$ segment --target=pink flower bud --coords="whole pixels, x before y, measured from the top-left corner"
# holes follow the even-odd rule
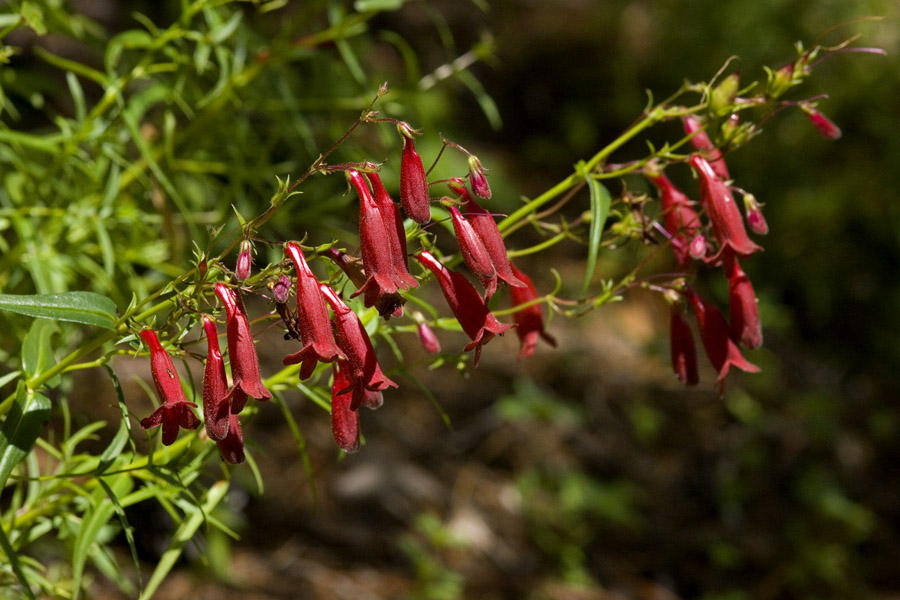
[[[696,350],[692,333],[690,327],[682,317],[680,304],[676,303],[671,306],[671,313],[670,346],[672,366],[676,377],[686,385],[695,385],[699,381]]]
[[[217,441],[224,439],[228,433],[230,408],[225,367],[218,340],[218,335],[215,322],[208,315],[203,315],[202,319],[208,342],[208,351],[203,380],[203,407],[206,431],[210,438]]]
[[[401,204],[408,217],[421,225],[426,224],[430,219],[430,199],[426,177],[422,161],[414,146],[413,138],[414,132],[408,123],[402,123],[397,127],[403,137],[403,145],[401,161],[400,185],[401,191]]]
[[[752,349],[759,348],[762,344],[763,339],[757,299],[751,283],[747,275],[740,267],[736,259],[734,260],[729,279],[729,295],[732,338],[745,348]]]
[[[160,343],[155,332],[148,329],[140,332],[140,337],[149,347],[151,362],[151,373],[161,405],[149,416],[141,420],[140,424],[145,430],[162,425],[162,443],[167,446],[172,444],[177,437],[179,427],[191,430],[198,428],[201,422],[192,411],[197,405],[186,400],[177,371],[171,358]]]
[[[802,102],[800,105],[801,109],[806,113],[814,127],[822,137],[831,140],[839,139],[842,135],[842,130],[820,111],[808,103]]]
[[[275,302],[279,304],[284,304],[288,300],[291,288],[291,279],[286,275],[282,274],[276,282],[272,286],[272,291]]]
[[[385,376],[382,371],[370,339],[363,325],[354,311],[350,309],[330,287],[320,283],[320,290],[326,301],[331,305],[334,315],[334,324],[335,340],[346,358],[349,366],[348,376],[351,380],[352,394],[351,410],[356,410],[365,401],[366,391],[380,392],[388,387],[397,387],[396,383]]]
[[[304,380],[311,376],[318,362],[332,362],[340,358],[345,358],[335,342],[325,301],[319,289],[318,281],[310,269],[299,247],[290,241],[284,248],[294,263],[297,274],[297,324],[303,346],[301,350],[283,358],[284,365],[301,363],[300,379]]]
[[[741,214],[727,185],[717,176],[708,162],[698,155],[693,155],[690,162],[693,168],[697,171],[700,178],[701,200],[720,246],[718,252],[708,260],[713,261],[718,260],[726,249],[738,256],[747,256],[763,249],[750,240],[747,234]]]
[[[689,287],[685,292],[692,306],[698,325],[703,345],[708,358],[718,373],[717,382],[722,385],[727,374],[732,366],[748,372],[759,372],[759,368],[746,360],[731,337],[731,332],[725,317],[718,308],[702,299]]]
[[[512,313],[516,328],[516,332],[520,342],[520,348],[517,358],[519,360],[531,356],[536,348],[538,336],[553,347],[557,346],[556,340],[545,331],[541,305],[535,304]],[[510,287],[510,299],[513,307],[532,301],[539,297],[531,279],[517,268],[514,264],[511,264],[512,271],[518,280],[523,283],[526,287]]]
[[[468,159],[469,173],[469,180],[471,188],[474,194],[480,198],[486,200],[491,199],[491,190],[485,175],[484,169],[479,159],[475,155],[470,155]]]
[[[769,232],[769,228],[762,212],[760,205],[753,194],[745,194],[743,198],[747,223],[751,231],[759,235],[765,235]]]
[[[474,365],[478,365],[482,346],[490,341],[495,335],[503,333],[513,327],[499,322],[489,310],[473,285],[461,274],[449,270],[428,251],[422,250],[415,257],[424,266],[433,272],[441,287],[444,297],[463,330],[473,341],[464,347],[464,351],[475,350]]]
[[[358,451],[360,446],[359,433],[359,418],[358,411],[351,408],[353,396],[354,383],[351,374],[351,368],[347,361],[337,360],[333,369],[333,377],[331,411],[333,436],[338,446],[346,452],[351,453]]]
[[[271,394],[262,382],[259,367],[259,363],[248,320],[244,307],[239,295],[222,283],[216,283],[215,291],[226,308],[226,331],[233,384],[231,395],[231,412],[238,413],[242,410],[248,396],[263,401],[270,399]]]
[[[425,320],[424,316],[417,311],[413,316],[417,324],[417,332],[419,339],[426,351],[432,354],[439,354],[441,351],[440,343],[437,337]]]
[[[695,260],[699,260],[705,258],[707,247],[706,239],[704,235],[698,233],[691,241],[689,247],[689,256]]]
[[[693,134],[689,141],[695,149],[701,152],[708,161],[711,167],[718,177],[727,182],[731,177],[721,152],[712,142],[703,128],[703,124],[697,116],[693,115],[685,115],[683,119],[684,130],[689,135]]]
[[[237,263],[235,270],[235,276],[238,281],[243,281],[250,277],[252,261],[252,245],[249,239],[246,239],[241,242]]]

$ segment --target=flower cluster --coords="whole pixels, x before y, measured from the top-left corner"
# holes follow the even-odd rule
[[[539,337],[555,346],[555,340],[544,331],[540,298],[531,280],[511,263],[494,215],[477,203],[473,196],[487,201],[492,195],[485,170],[478,158],[452,143],[467,155],[468,178],[452,178],[448,184],[453,197],[443,197],[440,202],[450,213],[458,251],[471,274],[483,285],[482,295],[462,272],[450,270],[436,252],[437,236],[425,233],[433,215],[428,180],[414,141],[417,132],[406,123],[396,122],[402,141],[399,204],[394,202],[382,182],[377,165],[370,163],[336,165],[321,169],[325,173],[343,172],[359,200],[359,252],[356,257],[331,245],[316,255],[306,255],[298,242],[283,243],[285,260],[257,277],[252,276],[252,242],[248,231],[242,239],[231,285],[220,281],[213,285],[215,296],[224,308],[230,383],[213,316],[200,315],[208,344],[203,384],[203,419],[206,435],[216,442],[223,457],[232,464],[244,461],[243,434],[238,416],[250,397],[263,402],[273,396],[262,381],[258,356],[240,290],[252,291],[264,278],[286,332],[285,338],[300,341],[300,349],[283,357],[283,365],[299,365],[299,379],[312,379],[321,364],[331,364],[331,409],[334,438],[341,449],[352,453],[360,447],[358,408],[376,409],[382,405],[384,390],[398,385],[383,372],[369,333],[378,326],[366,327],[348,301],[360,297],[363,307],[374,307],[382,319],[404,318],[405,293],[432,277],[438,282],[449,309],[470,341],[462,351],[474,351],[473,365],[478,365],[484,344],[515,327],[521,342],[520,359],[532,355]],[[174,443],[179,427],[195,429],[201,422],[190,409],[197,405],[186,401],[170,359],[150,331],[141,334],[150,346],[154,376],[163,405],[141,424],[146,428],[162,424],[164,445]],[[487,305],[502,284],[509,287],[514,323],[500,323]],[[426,352],[439,355],[442,345],[422,314],[416,311],[410,317]],[[318,279],[307,260],[326,257],[339,269],[327,281]],[[412,254],[424,268],[417,278],[409,269],[408,239],[429,242]],[[355,287],[346,300],[338,290],[348,283]],[[292,290],[296,297],[296,310],[287,306]],[[293,278],[281,267],[292,264]]]

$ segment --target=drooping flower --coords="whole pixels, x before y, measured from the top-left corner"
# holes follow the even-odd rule
[[[801,102],[800,107],[806,113],[814,127],[821,136],[832,141],[838,139],[842,136],[842,132],[840,128],[819,110],[807,102]]]
[[[687,115],[682,118],[685,132],[689,135],[693,134],[689,141],[695,149],[702,153],[709,163],[715,174],[723,181],[727,181],[731,178],[728,169],[720,149],[715,146],[704,129],[701,121],[696,115]]]
[[[701,227],[701,223],[699,217],[692,207],[692,203],[684,193],[672,184],[670,180],[661,172],[647,172],[648,179],[658,188],[661,205],[665,230],[669,233],[673,252],[680,268],[686,269],[697,251],[701,258],[705,252],[705,238],[702,250],[691,247]]]
[[[301,350],[283,358],[283,365],[302,363],[299,376],[302,381],[311,376],[318,362],[332,362],[344,356],[335,341],[325,301],[321,294],[318,281],[310,269],[299,246],[290,241],[284,248],[294,264],[297,274],[297,324],[303,346]]]
[[[525,287],[524,283],[518,280],[512,272],[509,259],[503,238],[493,216],[476,202],[468,192],[462,179],[454,178],[447,183],[450,189],[456,193],[465,210],[466,218],[486,249],[491,262],[496,272],[496,276],[511,287]],[[494,292],[486,293],[486,298],[490,298]]]
[[[418,287],[418,282],[410,273],[408,268],[406,235],[399,209],[386,190],[377,172],[373,171],[365,173],[373,189],[375,202],[381,214],[389,241],[391,250],[391,257],[396,274],[405,285],[405,289]]]
[[[376,287],[371,287],[366,290],[364,297],[364,307],[375,306],[382,318],[388,319],[392,316],[403,316],[403,306],[406,301],[399,292],[379,295]],[[332,247],[326,251],[325,256],[332,260],[347,276],[356,287],[360,288],[367,280],[361,259],[349,255],[342,251]]]
[[[185,397],[178,374],[171,358],[160,343],[154,331],[148,329],[140,331],[140,337],[149,347],[151,362],[151,374],[161,405],[149,416],[141,420],[140,424],[145,430],[162,425],[162,441],[164,445],[170,445],[175,441],[180,427],[191,430],[198,428],[201,422],[191,409],[197,407],[196,403],[188,402]]]
[[[426,321],[423,315],[419,312],[414,312],[413,317],[417,325],[417,333],[420,341],[424,349],[431,354],[439,354],[441,351],[441,345],[436,335]]]
[[[233,384],[231,400],[231,412],[238,413],[242,410],[248,396],[263,401],[270,399],[271,394],[262,382],[259,367],[259,363],[248,320],[241,297],[221,282],[216,284],[215,291],[226,308],[226,331]]]
[[[486,249],[480,238],[476,234],[471,224],[465,219],[457,208],[451,205],[449,209],[459,248],[465,263],[469,269],[482,283],[485,288],[486,297],[492,296],[497,289],[497,274]]]
[[[215,441],[221,454],[226,461],[233,464],[238,464],[244,462],[245,458],[242,429],[240,424],[238,415],[234,413],[229,413],[228,418],[228,433],[223,439]]]
[[[422,226],[430,220],[430,199],[425,172],[422,161],[415,148],[413,137],[415,133],[408,123],[399,123],[398,129],[403,138],[403,146],[401,160],[400,189],[401,204],[408,217]]]
[[[353,396],[354,383],[350,374],[351,368],[347,361],[337,360],[333,369],[333,380],[331,400],[331,407],[332,429],[334,438],[339,447],[349,453],[357,452],[360,446],[359,433],[359,416],[358,411],[351,408]]]
[[[491,190],[485,175],[484,169],[479,159],[475,155],[470,155],[468,159],[469,173],[469,182],[473,192],[477,196],[482,199],[487,200],[491,199]]]
[[[733,258],[733,265],[726,269],[729,273],[729,297],[732,338],[745,348],[754,349],[759,348],[762,344],[763,339],[757,299],[749,278],[739,265],[737,260]]]
[[[230,408],[227,382],[224,363],[219,344],[216,323],[208,316],[203,314],[202,319],[208,342],[208,351],[203,380],[203,407],[206,431],[210,438],[217,441],[223,440],[229,432],[229,420]]]
[[[702,202],[720,247],[717,253],[708,260],[712,262],[719,260],[723,252],[731,252],[737,256],[745,257],[763,249],[750,240],[747,234],[739,207],[736,204],[729,188],[715,173],[709,163],[699,155],[693,155],[690,161],[693,168],[698,172],[700,179],[700,189]]]
[[[689,325],[682,317],[680,303],[676,302],[671,305],[670,332],[670,347],[672,367],[676,377],[686,385],[695,385],[699,381],[696,350],[692,333]]]
[[[241,243],[235,271],[235,276],[238,281],[243,281],[250,277],[252,261],[252,245],[249,239],[244,239]]]
[[[385,376],[382,371],[370,339],[363,325],[357,316],[327,284],[320,284],[320,290],[326,301],[331,305],[334,315],[334,330],[336,343],[346,358],[349,369],[347,375],[351,379],[352,397],[351,409],[356,410],[362,404],[366,396],[365,391],[379,392],[389,387],[397,387],[396,383]]]
[[[475,350],[474,365],[478,365],[482,346],[490,341],[495,335],[503,333],[513,327],[497,321],[475,288],[462,274],[449,270],[428,251],[422,250],[415,257],[424,266],[434,273],[450,308],[463,330],[473,341],[464,347],[464,351]]]
[[[355,292],[354,296],[365,293],[366,300],[396,293],[400,289],[406,289],[417,283],[407,270],[396,264],[399,260],[399,244],[395,222],[388,226],[383,217],[382,211],[377,204],[365,178],[358,171],[350,169],[347,174],[360,199],[360,230],[361,250],[366,279],[365,283]],[[401,271],[406,271],[406,277],[401,276]]]
[[[732,339],[729,326],[724,316],[719,309],[712,304],[704,300],[691,289],[687,288],[684,292],[688,299],[694,312],[705,351],[711,363],[718,373],[717,381],[721,386],[732,365],[746,372],[759,372],[759,368],[745,359],[737,345]]]
[[[545,331],[541,306],[540,304],[535,304],[512,313],[513,319],[516,326],[516,332],[520,342],[520,350],[517,357],[519,360],[532,355],[536,347],[538,336],[554,347],[558,346],[556,340]],[[510,287],[511,305],[517,306],[536,299],[538,295],[531,279],[511,263],[512,270],[516,277],[525,284],[525,287]]]

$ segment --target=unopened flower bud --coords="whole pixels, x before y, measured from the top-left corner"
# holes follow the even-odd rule
[[[239,281],[243,281],[250,277],[252,260],[252,245],[249,239],[244,239],[241,243],[237,263],[235,270],[235,276]]]
[[[753,194],[745,194],[743,198],[747,223],[751,231],[760,235],[765,235],[770,231],[761,209],[761,206]]]
[[[717,116],[724,116],[730,111],[738,92],[740,75],[739,72],[735,72],[723,79],[716,87],[712,89],[709,101],[711,112]]]
[[[422,161],[415,148],[413,139],[414,131],[408,123],[399,123],[398,129],[403,138],[403,147],[401,161],[400,188],[401,205],[407,216],[422,226],[430,220],[430,200],[426,176]]]
[[[424,316],[417,311],[413,316],[417,324],[417,332],[419,339],[426,351],[432,354],[439,354],[441,351],[440,343],[437,337],[425,320]]]
[[[291,279],[286,275],[282,274],[278,280],[272,286],[272,291],[275,301],[280,304],[284,304],[287,300],[289,296],[291,287]]]
[[[705,237],[701,234],[697,234],[691,241],[689,245],[689,253],[690,257],[696,260],[702,259],[705,255],[707,246]]]
[[[839,139],[842,135],[841,129],[820,111],[808,103],[801,103],[799,107],[806,113],[814,127],[822,137],[831,140]]]
[[[484,169],[479,159],[475,155],[470,155],[468,159],[469,171],[469,180],[473,193],[481,199],[491,199],[491,190],[485,175]]]

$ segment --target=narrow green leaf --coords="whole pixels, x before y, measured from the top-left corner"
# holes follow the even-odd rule
[[[611,197],[607,189],[598,181],[592,178],[590,174],[584,174],[590,193],[590,223],[587,264],[584,283],[582,287],[581,296],[586,296],[595,271],[603,230],[610,211]]]
[[[48,31],[44,20],[44,16],[41,8],[33,3],[26,0],[22,3],[19,11],[26,22],[38,35],[45,35]]]
[[[84,91],[75,73],[70,71],[66,73],[66,79],[75,107],[76,120],[80,123],[84,121],[86,113]]]
[[[131,552],[133,562],[138,578],[139,584],[143,585],[139,559],[133,533],[133,528],[129,523],[123,507],[119,499],[119,495],[107,483],[103,477],[98,477],[97,480],[106,492],[113,505],[121,523],[123,532]]]
[[[357,12],[378,11],[392,11],[400,9],[406,2],[406,0],[357,0],[354,3],[354,8]]]
[[[0,294],[0,309],[33,317],[73,322],[101,327],[113,330],[117,318],[115,303],[109,298],[92,292],[82,291],[72,291],[54,294],[16,295]]]
[[[111,499],[128,494],[133,487],[133,480],[128,474],[121,474],[113,479],[112,485],[99,488],[91,495],[91,506],[84,516],[74,545],[72,557],[72,573],[74,593],[73,600],[77,600],[81,589],[81,581],[89,552],[94,543],[98,541],[101,531],[108,523],[115,513],[117,501]],[[106,490],[110,490],[113,494],[108,496]]]
[[[7,536],[1,525],[0,527],[0,544],[16,576],[23,588],[27,596],[31,600],[36,600],[32,591],[26,576],[19,561],[18,555]]]
[[[301,432],[297,423],[289,409],[281,394],[276,392],[274,395],[274,400],[280,408],[285,419],[294,438],[310,487],[313,504],[313,511],[315,511],[317,504],[317,490],[315,482],[314,471],[307,451],[305,439]]]
[[[223,42],[234,33],[240,23],[243,14],[239,11],[233,14],[226,22],[212,30],[209,35],[210,41],[213,45],[217,45]]]
[[[41,319],[37,319],[33,323],[28,333],[23,340],[22,353],[22,367],[27,379],[31,379],[41,374],[56,364],[51,341],[53,334],[58,333],[59,329],[55,321]],[[56,384],[48,382],[48,386],[52,387]]]
[[[151,598],[183,552],[184,547],[194,536],[206,519],[205,515],[211,512],[226,495],[229,485],[227,481],[219,481],[212,485],[208,491],[202,507],[198,508],[194,507],[194,513],[182,523],[176,532],[169,547],[159,561],[157,566],[139,599],[144,600]]]
[[[18,386],[15,399],[0,430],[0,491],[4,488],[8,478],[14,469],[32,449],[41,431],[49,418],[50,408],[50,400],[42,394],[27,390],[24,381],[20,380]]]

